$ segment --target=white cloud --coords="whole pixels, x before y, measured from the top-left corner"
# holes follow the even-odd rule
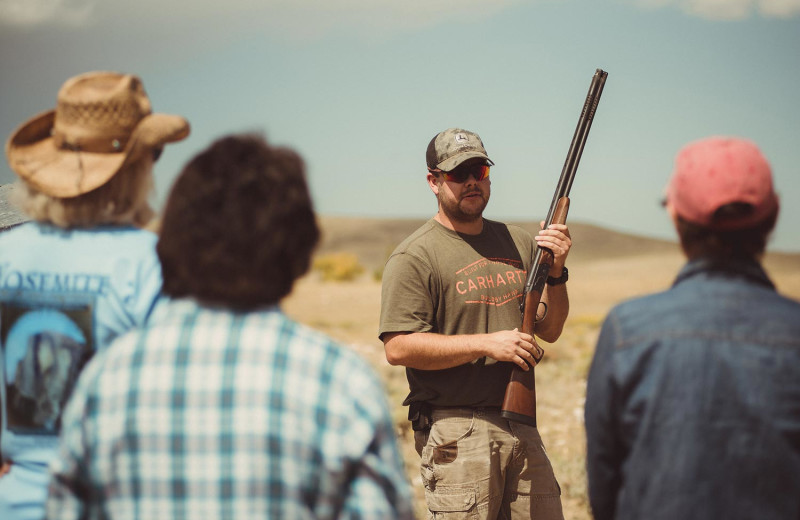
[[[155,16],[161,22],[195,21],[216,24],[245,17],[263,24],[266,28],[299,39],[314,39],[333,31],[353,31],[375,35],[423,28],[445,23],[473,22],[481,20],[516,4],[541,2],[545,0],[224,0],[15,0],[0,0],[0,25],[26,27],[61,25],[80,27],[110,18],[140,20]],[[639,7],[653,9],[673,7],[693,16],[719,20],[738,20],[760,15],[769,18],[788,18],[800,15],[800,0],[622,0]],[[595,0],[568,0],[574,2]]]
[[[96,4],[96,0],[0,0],[0,24],[27,27],[48,24],[53,24],[73,26],[80,26],[90,21]]]
[[[443,23],[480,20],[523,0],[315,0],[271,0],[267,8],[256,9],[268,16],[270,27],[278,31],[291,32],[293,36],[301,39],[318,37],[330,31],[351,31],[377,36],[432,26]],[[238,0],[244,3],[248,0]]]
[[[451,21],[474,21],[502,10],[513,4],[540,0],[227,0],[102,0],[0,0],[0,24],[26,26],[65,24],[76,25],[97,21],[105,17],[140,19],[155,16],[161,21],[221,22],[247,17],[261,22],[269,28],[293,33],[299,38],[313,37],[331,30],[356,30],[371,33],[428,26]]]
[[[442,23],[457,23],[463,21],[478,21],[519,3],[542,0],[232,0],[222,3],[218,0],[193,0],[189,7],[182,1],[175,1],[161,5],[162,0],[139,0],[138,4],[154,4],[164,16],[177,18],[185,15],[188,10],[195,19],[204,18],[225,19],[231,16],[246,14],[273,31],[295,39],[315,39],[333,31],[345,31],[378,36],[433,26]]]
[[[761,0],[759,3],[759,10],[766,16],[788,18],[794,16],[800,15],[800,0]]]
[[[682,2],[685,11],[691,14],[710,19],[731,20],[741,20],[749,17],[753,8],[754,0],[690,0]]]
[[[770,18],[789,18],[800,15],[800,0],[633,0],[633,4],[646,8],[661,8],[674,6],[691,15],[713,20],[742,20],[758,15]]]

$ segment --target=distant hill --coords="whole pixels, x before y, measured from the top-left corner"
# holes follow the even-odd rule
[[[662,240],[614,231],[595,225],[571,221],[569,225],[574,242],[568,261],[570,265],[581,264],[603,265],[602,269],[615,269],[615,273],[605,272],[608,278],[631,276],[650,277],[659,269],[667,269],[670,280],[683,261],[677,241]],[[320,220],[323,236],[317,254],[337,252],[349,252],[358,256],[359,262],[371,271],[382,268],[393,249],[405,238],[428,219],[392,219],[320,216]],[[764,263],[769,273],[780,279],[783,287],[790,287],[790,292],[796,295],[800,288],[800,253],[773,253],[768,250]],[[540,224],[532,222],[510,222],[536,234]],[[618,271],[630,269],[627,273]]]
[[[399,243],[428,219],[394,219],[339,217],[322,216],[319,221],[323,231],[323,238],[318,253],[323,253],[346,251],[357,255],[361,263],[371,269],[377,268],[383,265],[391,252]],[[569,225],[574,244],[569,256],[571,260],[577,262],[634,255],[673,254],[677,251],[677,243],[612,231],[593,225],[570,221]],[[531,222],[511,222],[534,234],[539,230],[539,224]]]

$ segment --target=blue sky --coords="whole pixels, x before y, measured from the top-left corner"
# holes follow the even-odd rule
[[[425,182],[424,147],[438,131],[458,125],[480,134],[495,164],[487,218],[539,221],[545,217],[595,68],[610,73],[571,193],[570,219],[649,236],[672,238],[673,233],[660,202],[677,150],[687,142],[710,135],[735,135],[755,140],[772,164],[783,211],[770,248],[800,252],[800,9],[800,0],[225,0],[136,0],[0,0],[0,133],[4,139],[23,121],[54,106],[57,90],[67,77],[91,70],[117,70],[140,75],[156,111],[185,115],[192,125],[191,138],[167,148],[156,169],[156,203],[161,204],[182,164],[214,139],[229,132],[263,131],[271,142],[296,148],[304,157],[317,210],[320,214],[385,217],[429,217],[437,206]],[[15,179],[4,160],[0,168],[0,184]]]

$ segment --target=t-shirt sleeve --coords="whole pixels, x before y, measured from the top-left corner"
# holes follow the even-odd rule
[[[160,295],[162,287],[162,275],[161,266],[157,256],[154,254],[143,259],[137,273],[137,283],[138,289],[136,298],[131,302],[133,306],[131,310],[137,321],[137,326],[140,326],[146,322],[154,306]]]
[[[130,252],[128,258],[120,258],[115,266],[112,281],[114,291],[118,296],[121,307],[118,311],[124,318],[118,328],[117,333],[121,334],[131,328],[142,326],[147,320],[160,294],[162,286],[162,276],[160,263],[155,250],[155,239],[150,240],[150,237],[141,237],[138,250]]]
[[[529,232],[524,229],[517,226],[507,226],[510,232],[521,257],[526,270],[530,269],[535,252],[535,241]]]
[[[387,262],[383,274],[379,336],[381,340],[384,334],[392,332],[423,332],[436,331],[435,316],[436,311],[434,303],[437,289],[431,269],[427,263],[414,255],[406,253],[399,253],[392,256]]]

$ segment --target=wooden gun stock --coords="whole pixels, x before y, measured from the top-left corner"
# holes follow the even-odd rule
[[[536,407],[535,374],[534,367],[529,365],[527,372],[515,365],[513,369],[506,390],[500,414],[505,418],[536,427]],[[537,312],[547,278],[554,259],[553,252],[546,248],[541,248],[536,278],[533,281],[533,287],[525,294],[523,318],[521,331],[534,336]],[[558,199],[551,223],[562,224],[566,223],[569,206],[569,198],[565,196]],[[539,356],[533,356],[538,364],[544,353],[542,349]]]
[[[606,72],[598,68],[593,77],[567,156],[545,223],[545,228],[552,224],[565,224],[569,206],[569,194],[574,178],[607,76]],[[514,365],[506,391],[500,413],[505,418],[526,424],[536,426],[536,400],[534,367],[532,366],[526,371]],[[534,335],[536,316],[547,279],[554,260],[552,251],[537,247],[536,251],[525,286],[521,307],[522,311],[522,332]],[[534,356],[537,365],[543,355],[543,350],[537,346],[539,356]]]

